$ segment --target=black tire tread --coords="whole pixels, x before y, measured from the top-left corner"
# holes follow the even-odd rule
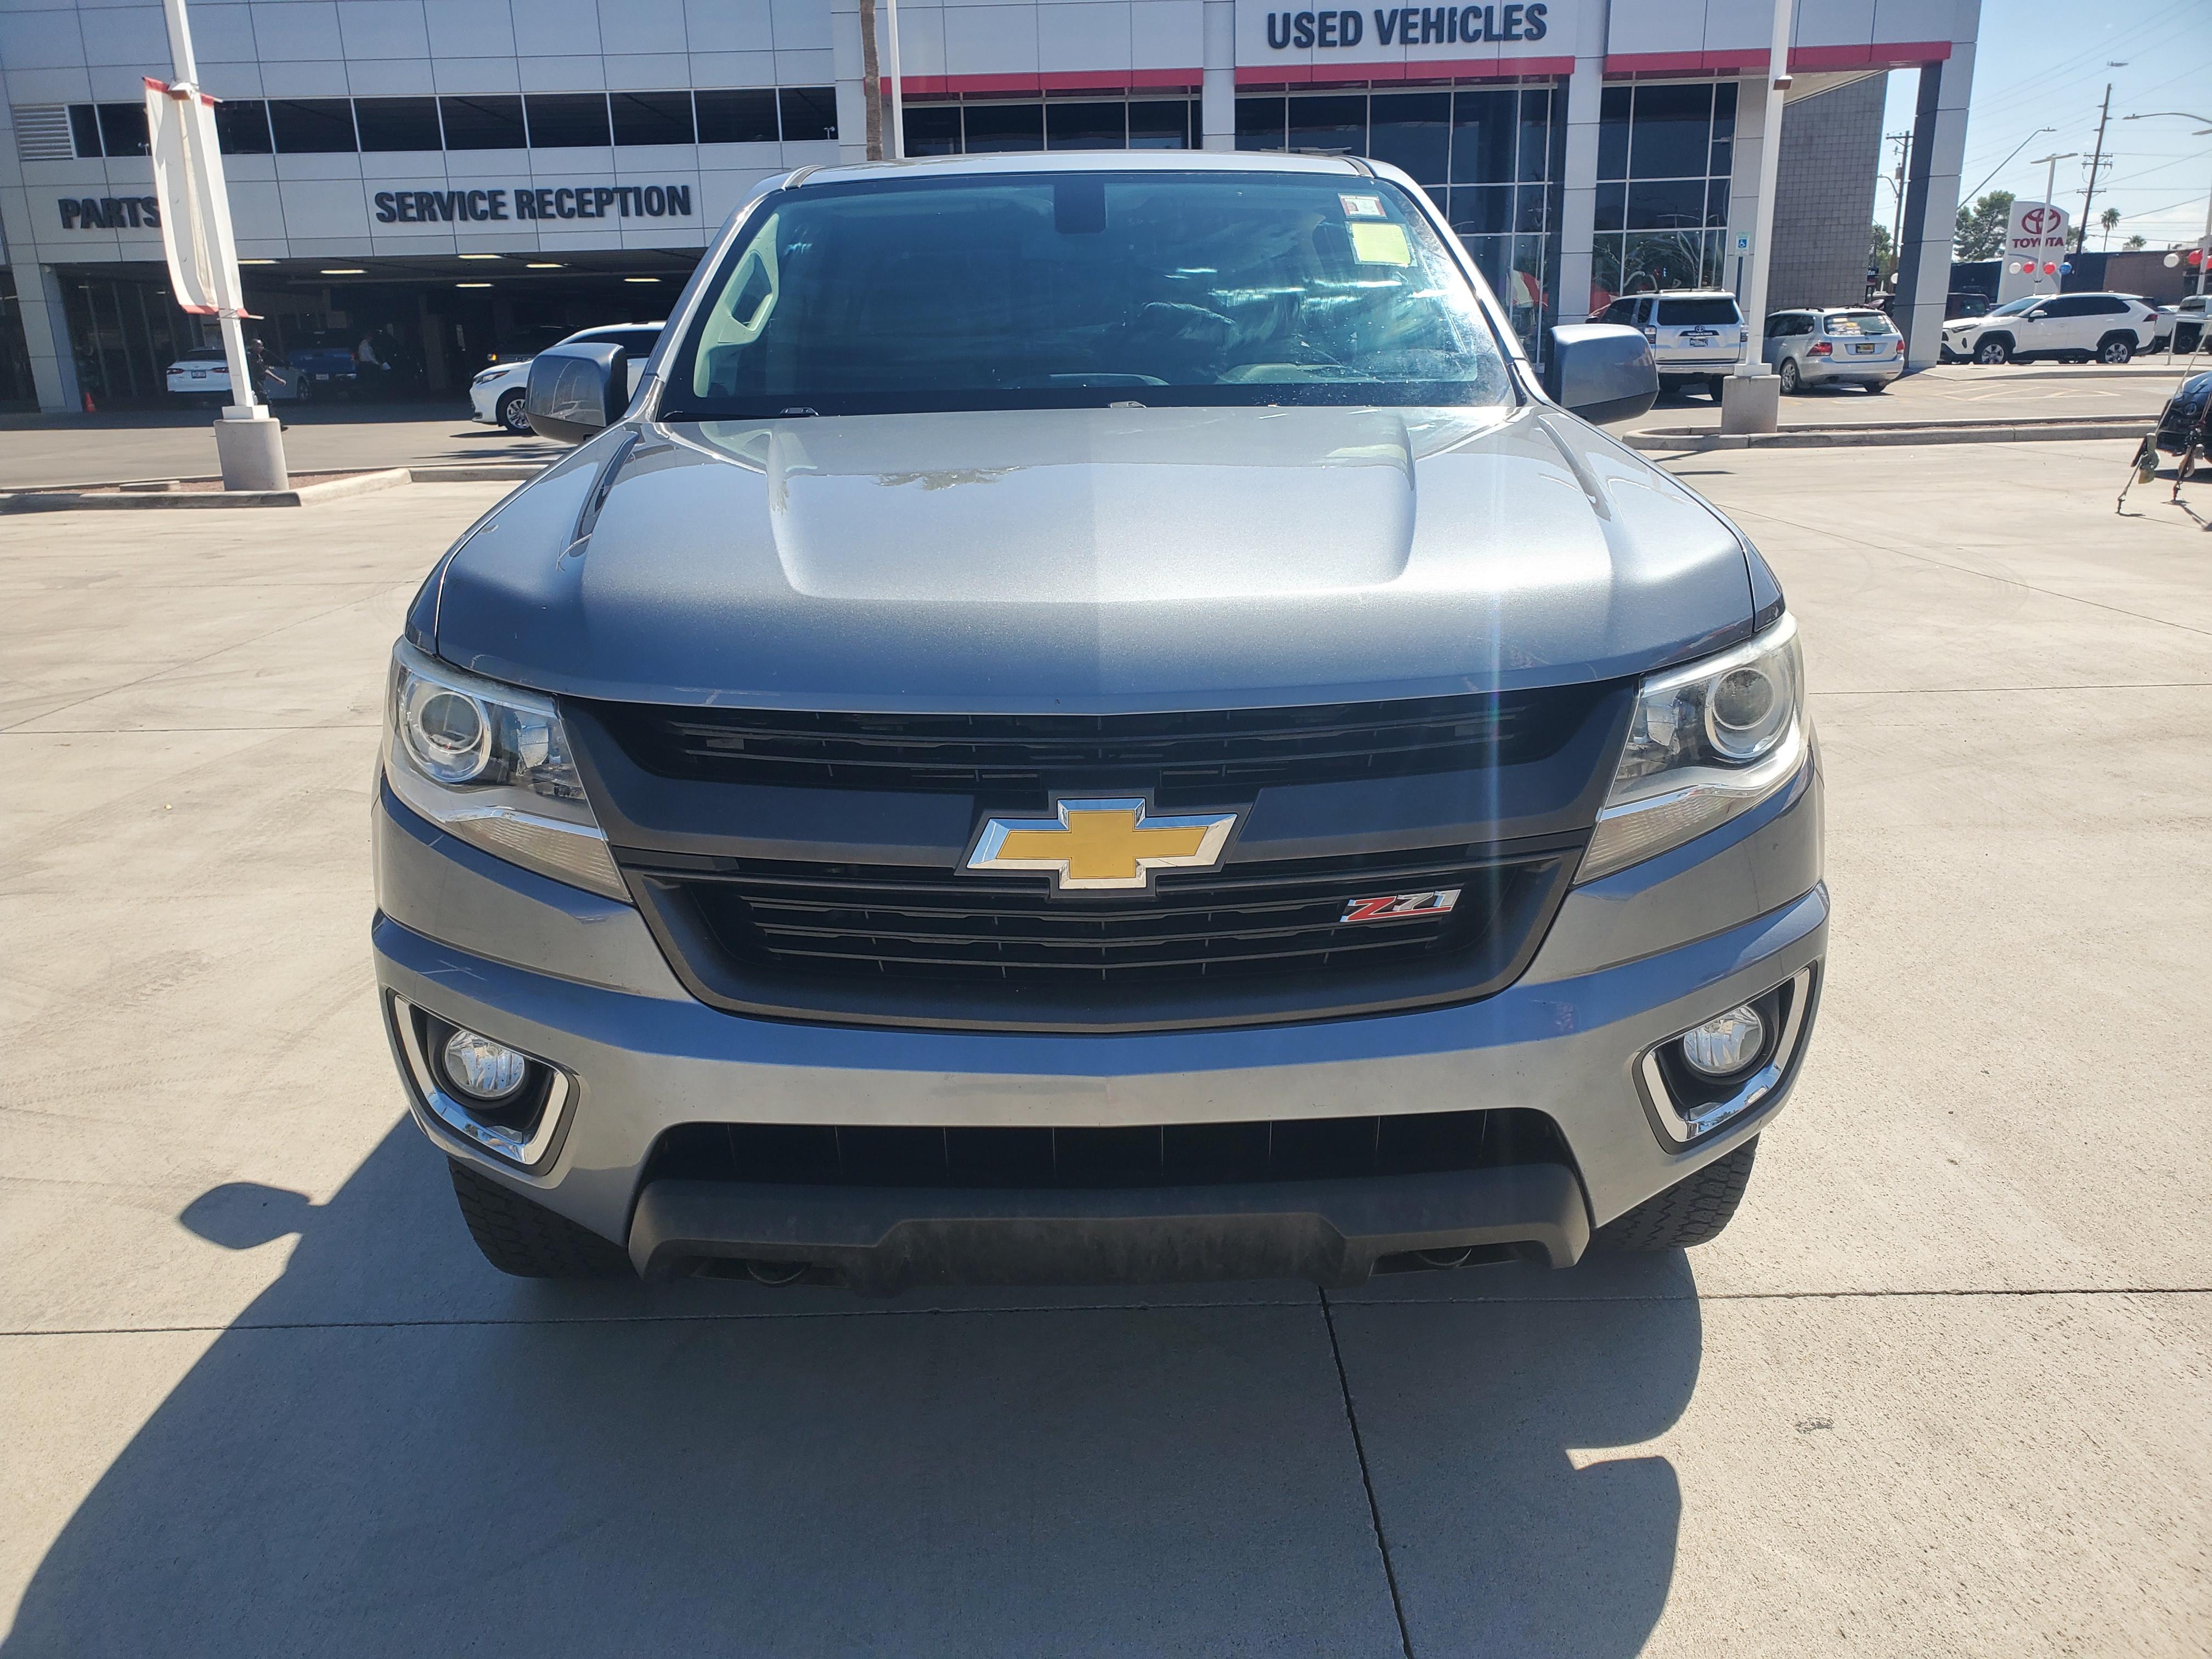
[[[1593,1237],[1593,1246],[1609,1252],[1641,1253],[1662,1252],[1710,1242],[1724,1230],[1739,1207],[1751,1174],[1758,1143],[1756,1138],[1607,1224]]]
[[[508,1275],[532,1279],[570,1279],[635,1276],[629,1253],[609,1240],[526,1199],[459,1161],[448,1158],[457,1205],[477,1246],[492,1266]]]

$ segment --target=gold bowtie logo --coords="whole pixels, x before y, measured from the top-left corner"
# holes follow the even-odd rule
[[[1145,889],[1157,869],[1210,868],[1218,862],[1237,815],[1153,816],[1141,798],[1058,800],[1054,817],[986,820],[966,863],[969,870],[988,872],[1052,872],[1060,890]]]

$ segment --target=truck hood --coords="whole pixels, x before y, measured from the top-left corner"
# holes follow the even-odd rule
[[[1624,677],[1720,646],[1750,630],[1754,608],[1749,560],[1732,528],[1682,485],[1559,410],[1235,409],[991,412],[622,426],[603,434],[486,516],[447,560],[435,598],[434,650],[456,665],[554,693],[674,703],[865,710],[1133,712],[1422,696]]]

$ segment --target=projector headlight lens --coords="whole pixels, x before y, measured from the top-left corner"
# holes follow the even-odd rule
[[[1644,860],[1717,826],[1786,786],[1801,767],[1809,740],[1805,711],[1802,657],[1794,619],[1787,615],[1747,643],[1688,666],[1651,676],[1642,686],[1613,784],[1577,878],[1585,882]]]
[[[629,896],[591,807],[554,702],[541,694],[465,674],[401,641],[394,649],[384,750],[385,776],[394,793],[414,811],[495,856],[611,898],[629,902]]]

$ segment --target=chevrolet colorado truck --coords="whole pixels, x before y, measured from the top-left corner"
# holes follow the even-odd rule
[[[1796,625],[1766,562],[1718,511],[1589,423],[1648,409],[1656,372],[1634,330],[1560,326],[1538,368],[1435,205],[1400,171],[1353,158],[1120,153],[978,156],[798,170],[763,182],[708,251],[636,386],[618,343],[555,347],[531,367],[532,425],[580,447],[471,526],[424,581],[394,649],[374,827],[379,1000],[413,1116],[448,1160],[462,1215],[492,1263],[522,1276],[708,1274],[893,1294],[912,1285],[1288,1277],[1340,1287],[1382,1273],[1698,1243],[1725,1225],[1807,1053],[1827,939],[1820,781]]]

